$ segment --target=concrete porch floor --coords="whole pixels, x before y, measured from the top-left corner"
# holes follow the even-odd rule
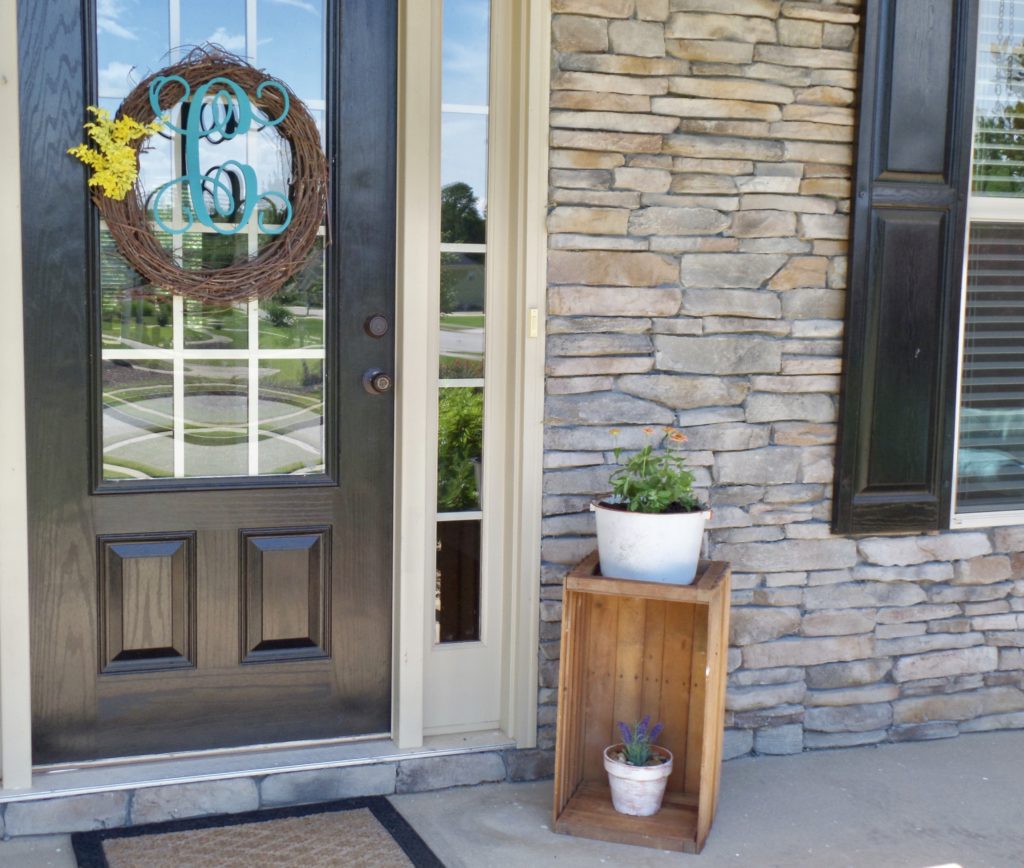
[[[696,857],[554,835],[550,830],[551,781],[488,785],[390,797],[392,801],[449,868],[571,868],[602,865],[653,868],[690,864],[704,868],[743,866],[790,868],[794,866],[909,868],[956,865],[966,868],[1020,868],[1024,863],[1024,731],[963,736],[952,740],[735,760],[724,764],[718,816],[703,855]],[[0,865],[4,868],[74,868],[68,836],[22,838],[0,843]]]

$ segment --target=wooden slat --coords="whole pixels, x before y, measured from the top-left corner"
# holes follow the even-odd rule
[[[616,667],[614,697],[613,726],[619,721],[632,724],[649,711],[641,707],[643,679],[645,627],[647,602],[642,599],[620,599],[618,605],[619,612],[616,648]],[[612,731],[610,743],[620,741],[620,735],[616,728]]]
[[[661,706],[662,690],[663,664],[665,656],[665,623],[667,606],[663,603],[652,601],[646,601],[646,619],[643,656],[642,684],[640,706],[643,714],[650,713],[655,721],[664,720]]]
[[[589,610],[588,644],[586,651],[586,673],[582,688],[584,693],[583,780],[600,780],[605,774],[603,767],[603,750],[612,742],[616,663],[616,651],[614,639],[617,635],[620,600],[614,597],[589,596]]]
[[[711,599],[715,590],[721,583],[728,567],[727,563],[715,561],[701,561],[698,566],[698,572],[694,582],[689,585],[679,585],[602,577],[599,573],[599,562],[595,551],[585,559],[565,577],[565,588],[625,597],[708,603]]]
[[[723,730],[726,643],[728,624],[728,608],[723,590],[710,605],[706,624],[707,636],[707,647],[706,656],[708,677],[704,682],[706,686],[705,699],[700,710],[703,747],[699,768],[699,805],[697,835],[697,849],[702,848],[710,829],[715,807],[720,773]],[[691,714],[691,728],[695,719]]]
[[[708,632],[709,625],[705,614],[706,610],[702,610],[702,617],[695,617],[693,623],[693,642],[690,663],[690,689],[689,722],[687,730],[687,745],[685,769],[685,790],[694,793],[700,791],[702,762],[706,751],[704,717],[707,688]]]
[[[686,790],[685,770],[687,759],[691,669],[693,623],[697,611],[704,609],[691,604],[665,603],[665,630],[663,640],[662,686],[659,719],[665,726],[665,730],[658,742],[674,753],[674,768],[668,782],[668,790],[682,792]]]

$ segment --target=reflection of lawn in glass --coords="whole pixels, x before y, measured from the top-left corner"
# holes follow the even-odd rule
[[[458,328],[483,328],[485,325],[485,315],[481,313],[477,314],[472,313],[470,314],[442,314],[441,320],[442,327]]]
[[[259,440],[261,453],[272,450],[270,469],[260,470],[265,474],[322,472],[322,431],[323,403],[319,360],[274,360],[271,367],[261,367]],[[174,460],[169,452],[161,464],[153,464],[152,441],[170,438],[173,425],[170,387],[163,385],[114,389],[105,392],[105,479],[172,477]],[[190,446],[187,471],[190,476],[215,475],[224,448],[248,443],[248,383],[238,383],[238,377],[197,376],[193,366],[185,389],[188,418],[184,420],[185,442]],[[296,452],[308,454],[305,460],[296,459]],[[210,469],[208,474],[195,468]],[[126,429],[118,437],[118,428]]]

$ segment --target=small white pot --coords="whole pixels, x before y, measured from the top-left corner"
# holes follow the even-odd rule
[[[661,806],[668,780],[673,768],[673,756],[669,750],[653,745],[651,751],[667,757],[667,761],[654,766],[633,766],[611,756],[623,749],[622,743],[606,747],[604,754],[604,767],[608,774],[613,806],[617,812],[637,816],[649,816],[657,813]]]
[[[603,504],[591,504],[591,510],[595,512],[601,575],[608,577],[687,585],[693,582],[700,554],[705,522],[711,515],[710,511],[687,513],[649,514],[612,508]]]

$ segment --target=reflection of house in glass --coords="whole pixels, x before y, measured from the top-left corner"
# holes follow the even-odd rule
[[[485,296],[485,271],[483,254],[458,253],[443,253],[442,258],[442,303],[442,312],[461,311],[483,312]]]

